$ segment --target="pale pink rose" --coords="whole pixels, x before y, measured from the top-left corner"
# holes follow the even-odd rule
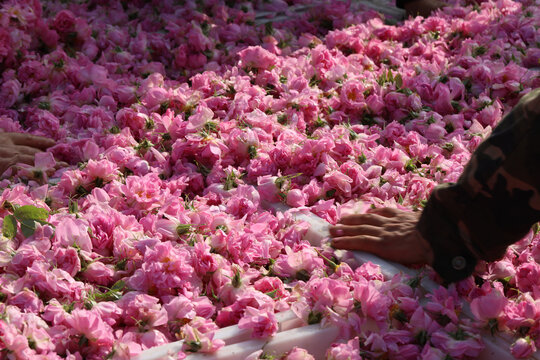
[[[35,292],[31,291],[28,289],[23,289],[8,300],[9,305],[18,306],[21,310],[28,311],[38,314],[42,312],[44,308],[44,305],[41,299],[37,296]]]
[[[261,199],[272,202],[277,202],[281,200],[278,196],[279,189],[275,183],[276,177],[269,175],[265,175],[257,177],[257,189],[260,195]]]
[[[259,46],[250,46],[243,50],[238,53],[240,60],[240,66],[249,68],[253,68],[268,69],[272,66],[276,66],[278,62],[278,58],[273,54],[263,48]]]
[[[182,350],[186,352],[214,353],[224,346],[225,342],[220,339],[214,339],[214,335],[215,331],[208,331],[204,333],[195,327],[189,324],[182,327],[182,334],[184,341],[183,345]]]
[[[106,265],[99,261],[95,261],[88,264],[86,268],[82,274],[83,280],[96,284],[105,286],[110,284],[113,279],[115,273],[112,265]]]
[[[78,246],[82,250],[89,252],[92,252],[92,243],[88,231],[88,226],[86,222],[82,220],[69,217],[64,217],[56,227],[55,238],[59,245],[67,247],[74,246]]]
[[[246,185],[240,185],[236,190],[234,194],[227,202],[227,212],[235,216],[240,217],[245,215],[249,215],[255,213],[258,209],[260,201],[260,197],[258,191],[254,187]]]
[[[23,132],[23,128],[22,128],[20,123],[15,121],[9,117],[5,115],[0,115],[0,130],[6,132]]]
[[[308,204],[312,204],[317,200],[323,196],[323,193],[322,188],[319,183],[316,179],[312,179],[309,183],[302,188],[302,192],[303,192],[305,197]]]
[[[28,345],[28,339],[23,335],[18,333],[18,332],[14,326],[3,320],[0,320],[0,331],[3,335],[2,340],[4,348],[11,352],[15,354],[20,358],[31,358],[32,354]]]
[[[489,126],[494,127],[502,118],[502,107],[499,102],[498,102],[486,107],[479,112],[475,118],[484,126]]]
[[[107,183],[117,178],[119,174],[118,168],[116,164],[108,160],[103,159],[98,161],[89,160],[83,172],[83,174],[89,182],[94,182],[96,186],[103,186],[103,184]]]
[[[153,109],[158,107],[168,99],[169,94],[167,90],[163,88],[159,87],[151,87],[145,94],[142,98],[142,101],[145,106],[150,109]]]
[[[81,263],[76,249],[72,247],[62,248],[60,247],[55,250],[54,255],[55,262],[57,267],[62,269],[68,273],[72,276],[75,276],[81,269]]]
[[[364,85],[361,81],[357,80],[350,80],[345,82],[341,90],[341,99],[343,104],[352,110],[362,110],[366,105],[363,92],[364,93],[365,89]]]
[[[44,170],[50,169],[55,167],[56,163],[56,161],[54,158],[53,154],[49,152],[41,152],[35,154],[35,166],[37,169]]]
[[[276,260],[273,267],[274,271],[279,275],[284,277],[309,276],[313,270],[323,267],[324,263],[322,258],[320,258],[316,252],[311,248],[304,247],[295,251],[287,245],[285,249],[286,254],[281,254]]]
[[[321,77],[325,76],[326,72],[330,70],[336,63],[336,61],[332,55],[330,51],[323,46],[319,45],[313,49],[311,53],[312,57],[312,64],[317,70]]]
[[[327,351],[326,358],[329,360],[362,360],[360,353],[359,340],[357,336],[346,343],[342,343],[340,344],[336,343],[331,346]]]
[[[380,115],[382,112],[386,105],[382,98],[379,95],[375,94],[370,94],[366,99],[366,103],[369,109],[372,113],[376,115]]]
[[[29,116],[31,122],[38,125],[37,126],[44,135],[50,137],[54,139],[58,139],[64,132],[65,134],[65,129],[61,129],[60,124],[60,120],[54,115],[50,112],[45,110],[38,110]]]
[[[189,117],[188,124],[186,128],[187,132],[196,132],[202,129],[206,123],[212,120],[214,116],[213,111],[206,106],[202,105],[197,107],[197,109],[195,113]]]
[[[301,207],[306,205],[306,199],[303,193],[300,189],[293,189],[288,192],[286,201],[289,206],[294,207]]]
[[[508,301],[506,297],[496,290],[492,290],[489,294],[482,296],[476,298],[471,301],[471,310],[474,315],[478,320],[483,321],[487,321],[491,319],[498,319],[502,312]]]
[[[168,318],[171,322],[179,320],[184,321],[189,321],[195,318],[196,314],[192,300],[182,295],[177,295],[179,296],[173,298],[167,303],[162,306],[167,312]]]
[[[241,329],[251,329],[251,336],[255,338],[267,338],[272,336],[276,334],[278,330],[278,325],[276,317],[272,311],[266,311],[248,306],[245,310],[244,316],[239,320],[238,327]]]
[[[29,245],[23,245],[18,248],[16,252],[13,256],[9,265],[14,271],[18,273],[23,274],[26,268],[31,267],[33,263],[37,260],[45,260],[43,255],[36,247]]]
[[[157,327],[166,324],[168,320],[166,311],[160,304],[158,298],[145,294],[131,291],[124,295],[117,303],[117,304],[123,311],[124,322],[129,325],[135,325],[140,322],[144,322],[144,326],[148,328]]]
[[[527,358],[531,355],[536,352],[535,342],[528,337],[524,338],[520,338],[512,344],[510,349],[513,356],[518,359]]]
[[[286,291],[282,280],[277,277],[263,277],[255,282],[253,285],[255,289],[263,293],[272,293],[274,298],[279,298],[288,296],[290,294]]]
[[[161,196],[161,184],[162,182],[154,172],[141,177],[137,176],[131,176],[127,177],[125,185],[122,186],[122,190],[128,199],[129,203],[131,203],[142,209],[148,210],[157,206]]]
[[[96,312],[82,309],[74,309],[66,320],[67,324],[79,333],[84,335],[93,346],[102,346],[107,347],[112,345],[114,341],[113,331],[111,327],[101,319],[101,318]]]
[[[315,358],[310,354],[309,354],[307,350],[301,348],[295,347],[282,359],[285,360],[315,360]]]
[[[534,288],[540,286],[540,264],[528,262],[522,264],[517,267],[515,279],[516,279],[516,283],[520,291],[527,292],[525,291],[530,291]]]
[[[338,191],[338,193],[342,195],[347,197],[351,195],[351,187],[352,179],[339,171],[332,171],[324,176],[324,181],[323,188],[324,192],[328,192],[328,191],[333,189]]]
[[[378,322],[383,322],[388,315],[391,303],[390,299],[385,295],[381,293],[370,283],[355,283],[354,286],[353,296],[354,300],[360,302],[361,306],[361,310],[364,315],[373,319]]]
[[[454,108],[452,107],[451,100],[450,90],[447,85],[442,83],[438,83],[436,87],[435,86],[434,97],[435,97],[434,108],[438,113],[443,114],[450,114],[454,112]]]

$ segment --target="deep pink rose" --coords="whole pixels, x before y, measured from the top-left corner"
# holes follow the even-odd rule
[[[53,21],[52,26],[59,32],[63,34],[67,33],[74,30],[76,19],[75,15],[71,11],[67,10],[61,10],[56,16]]]

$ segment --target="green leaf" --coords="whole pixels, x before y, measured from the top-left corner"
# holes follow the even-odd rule
[[[21,230],[23,234],[26,238],[31,236],[34,234],[36,226],[36,221],[32,219],[19,219],[21,227]]]
[[[379,85],[381,85],[382,86],[385,82],[386,84],[387,78],[386,70],[383,70],[383,71],[380,75],[377,81]]]
[[[319,312],[311,311],[308,316],[308,324],[310,325],[320,323],[322,319],[322,316],[323,314]]]
[[[426,330],[422,330],[414,336],[415,340],[419,345],[424,346],[427,342],[429,339],[429,335],[427,331]]]
[[[2,228],[3,234],[6,238],[13,239],[16,234],[17,230],[17,222],[14,216],[12,215],[7,215],[4,219]]]
[[[48,219],[49,214],[46,209],[36,207],[32,205],[26,205],[19,207],[14,210],[14,214],[15,218],[20,221],[25,220],[29,220],[44,221]]]
[[[402,87],[403,83],[403,80],[401,74],[398,73],[395,77],[394,80],[395,84],[398,89]]]
[[[78,213],[79,212],[78,205],[77,201],[75,200],[70,200],[68,209],[69,213],[74,214]]]
[[[111,287],[111,291],[120,291],[124,289],[126,284],[125,283],[123,280],[119,280]]]
[[[201,350],[202,346],[200,341],[192,340],[194,341],[188,341],[184,343],[188,346],[187,347],[185,351],[190,352],[199,352],[197,351]]]
[[[387,81],[390,82],[394,82],[394,77],[392,72],[389,68],[387,75]]]
[[[176,232],[179,236],[187,234],[192,230],[192,228],[191,224],[178,224],[178,226],[176,228]]]

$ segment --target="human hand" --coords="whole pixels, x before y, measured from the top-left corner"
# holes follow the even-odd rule
[[[34,155],[45,150],[50,147],[55,145],[55,141],[51,139],[24,133],[0,133],[0,175],[2,174],[12,166],[21,163],[32,165],[34,162]]]
[[[384,259],[404,264],[433,264],[433,252],[429,243],[424,239],[416,228],[420,214],[415,212],[409,212],[391,208],[372,209],[369,213],[344,216],[336,226],[329,227],[332,240],[332,246],[337,249],[358,250],[372,253]]]

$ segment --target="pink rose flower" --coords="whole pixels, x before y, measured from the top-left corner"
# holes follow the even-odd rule
[[[252,337],[257,338],[265,338],[270,337],[276,334],[278,330],[278,325],[277,320],[273,312],[269,311],[266,311],[248,306],[245,310],[244,316],[239,320],[238,327],[241,329],[250,329]]]
[[[315,360],[315,358],[310,354],[309,354],[307,350],[301,348],[295,347],[288,353],[287,353],[283,360]]]
[[[306,205],[306,199],[301,189],[293,189],[288,192],[286,201],[289,206],[294,207],[301,207]]]
[[[351,195],[351,187],[352,179],[348,176],[338,171],[332,171],[328,173],[324,176],[323,192],[327,192],[331,190],[337,190],[339,194],[347,197]]]
[[[99,347],[111,347],[114,341],[113,331],[111,327],[106,323],[93,311],[81,309],[74,309],[66,319],[67,324],[80,334],[85,336],[88,341],[94,346]]]
[[[498,319],[502,312],[508,301],[506,297],[497,290],[493,290],[486,295],[478,297],[472,300],[470,304],[471,310],[474,315],[477,319],[481,321],[486,322],[492,319]]]
[[[19,98],[20,93],[21,89],[21,83],[17,80],[14,79],[3,82],[0,88],[0,107],[10,108],[16,103]]]
[[[326,356],[328,360],[362,360],[360,353],[359,340],[357,336],[346,343],[340,344],[333,344],[328,350]]]
[[[74,219],[70,217],[64,217],[56,227],[55,236],[57,243],[62,246],[67,247],[76,245],[82,250],[89,252],[92,252],[92,242],[88,233],[88,226],[85,221],[78,219]]]
[[[272,66],[276,66],[278,62],[278,58],[273,54],[263,48],[259,46],[250,46],[239,52],[238,54],[240,58],[240,66],[249,68],[253,68],[268,69]]]
[[[81,269],[81,264],[77,250],[73,247],[68,247],[66,248],[57,248],[54,253],[54,257],[57,267],[58,267],[64,270],[72,276],[75,276]]]
[[[519,338],[512,344],[510,349],[513,356],[519,359],[527,358],[531,355],[536,352],[535,342],[528,337],[524,338]]]
[[[113,265],[106,265],[99,261],[95,261],[88,264],[82,275],[85,281],[92,283],[105,286],[110,284],[112,282],[115,273]]]
[[[53,21],[52,26],[59,32],[63,34],[67,33],[74,30],[76,20],[75,16],[71,11],[67,10],[61,10],[56,16]]]

